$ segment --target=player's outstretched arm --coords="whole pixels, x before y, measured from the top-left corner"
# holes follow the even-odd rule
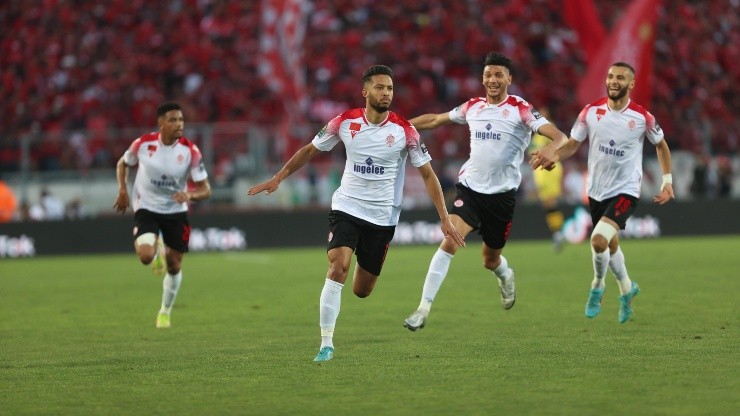
[[[445,124],[449,124],[452,123],[448,113],[430,114],[432,113],[418,116],[409,120],[410,123],[418,130],[424,130],[433,129]]]
[[[549,167],[550,169],[558,162],[566,159],[572,156],[577,150],[581,143],[571,137],[564,145],[557,149],[551,159],[552,163]],[[532,169],[534,170],[540,167],[548,168],[544,165],[545,159],[540,156],[540,151],[534,151],[530,159],[529,163]]]
[[[116,177],[119,190],[115,201],[113,207],[116,211],[122,214],[125,213],[130,204],[126,182],[129,169],[122,156],[117,163],[116,168]]]
[[[247,191],[247,195],[255,195],[264,191],[269,195],[277,190],[282,181],[294,172],[302,167],[311,159],[321,151],[311,143],[310,143],[298,150],[284,166],[281,170],[276,173],[273,177],[266,181],[252,187]]]
[[[426,187],[427,192],[435,206],[441,221],[441,229],[444,235],[451,238],[459,246],[465,246],[464,238],[451,221],[445,205],[443,193],[438,179],[431,166],[431,163],[427,163],[418,168]]]
[[[666,203],[675,197],[672,185],[672,166],[670,150],[664,138],[656,146],[657,157],[663,174],[663,178],[661,188],[658,195],[654,196],[653,201],[661,205]]]

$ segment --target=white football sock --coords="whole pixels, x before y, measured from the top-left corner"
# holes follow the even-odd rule
[[[323,287],[320,298],[320,311],[321,347],[328,346],[333,348],[333,334],[337,319],[340,311],[342,284],[327,278]]]
[[[592,246],[591,248],[594,272],[594,278],[591,285],[592,289],[600,289],[605,288],[605,283],[604,278],[606,274],[609,263],[610,255],[608,249],[601,253],[597,253]]]
[[[615,276],[620,290],[620,295],[625,295],[631,291],[632,282],[628,275],[626,267],[625,258],[621,250],[618,246],[617,251],[611,254],[609,262],[609,268]]]
[[[500,263],[498,267],[492,271],[502,281],[509,278],[511,276],[512,270],[508,265],[506,258],[502,254],[500,257]]]
[[[168,314],[169,315],[181,284],[182,276],[182,271],[179,271],[175,276],[167,272],[163,280],[163,288],[162,303],[160,313]]]
[[[420,301],[419,309],[427,313],[430,311],[431,305],[448,272],[451,261],[454,255],[446,252],[439,247],[431,259],[430,263],[423,287],[421,302]]]

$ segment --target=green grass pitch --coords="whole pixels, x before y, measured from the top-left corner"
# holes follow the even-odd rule
[[[740,288],[740,235],[727,237],[626,240],[622,245],[630,275],[643,289],[634,304],[634,316],[626,325],[617,323],[618,288],[609,273],[603,313],[591,321],[582,315],[592,275],[590,250],[586,244],[566,247],[562,254],[553,255],[547,242],[510,241],[504,253],[516,272],[518,300],[510,311],[501,309],[495,277],[482,268],[479,242],[459,251],[436,301],[426,328],[413,333],[402,327],[402,320],[418,306],[423,279],[435,246],[391,247],[382,275],[373,294],[364,300],[354,297],[348,280],[335,334],[335,359],[320,365],[311,361],[319,348],[318,301],[327,266],[324,248],[253,250],[237,253],[192,253],[185,257],[183,284],[173,313],[171,330],[158,330],[153,326],[161,296],[161,282],[131,254],[0,260],[0,415],[605,415],[736,415],[740,408],[740,339],[738,331]]]

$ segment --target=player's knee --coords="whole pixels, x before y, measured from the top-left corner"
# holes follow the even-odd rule
[[[591,238],[591,245],[594,251],[598,253],[604,252],[609,247],[609,243],[617,233],[618,231],[614,226],[603,221],[599,221],[594,228]]]
[[[492,256],[484,256],[483,259],[483,265],[486,269],[493,270],[497,268],[500,265],[501,261],[500,256],[496,255],[497,256],[490,255]]]
[[[143,265],[147,265],[151,264],[154,259],[154,255],[153,254],[145,253],[138,253],[139,260],[140,260]]]
[[[372,288],[360,287],[354,287],[353,289],[353,293],[359,298],[365,298],[369,296],[372,292]]]
[[[332,280],[338,281],[343,283],[348,273],[349,269],[348,267],[344,267],[340,264],[335,263],[331,263],[329,267],[328,273],[328,277]]]

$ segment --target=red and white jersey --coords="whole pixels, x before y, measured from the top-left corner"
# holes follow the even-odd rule
[[[186,212],[188,208],[187,203],[178,203],[171,199],[176,191],[186,191],[188,175],[195,183],[207,179],[207,173],[202,162],[202,156],[198,147],[185,137],[181,137],[174,144],[167,146],[161,141],[159,132],[154,132],[142,136],[134,141],[124,155],[124,162],[129,166],[138,166],[132,193],[132,204],[134,211],[143,208],[156,213],[166,214]]]
[[[470,156],[460,169],[459,176],[460,183],[477,192],[487,194],[502,193],[519,187],[521,180],[520,166],[523,160],[525,151],[529,145],[532,133],[550,122],[521,97],[509,95],[501,104],[489,104],[484,97],[473,98],[449,112],[449,118],[454,122],[460,124],[468,124],[470,131]]]
[[[330,121],[311,141],[318,150],[329,151],[340,141],[344,143],[346,154],[346,162],[340,186],[332,196],[332,209],[341,211],[380,226],[392,226],[398,224],[401,208],[405,175],[405,161],[410,154],[412,166],[420,167],[432,160],[416,129],[406,120],[390,110],[386,119],[379,124],[373,124],[367,121],[364,108],[358,108],[344,112]]]
[[[571,137],[582,143],[588,136],[589,143],[587,189],[588,196],[599,202],[622,193],[639,198],[642,172],[643,141],[645,137],[654,145],[663,140],[663,131],[656,122],[654,116],[643,107],[631,101],[621,111],[612,111],[607,104],[606,97],[584,107],[580,113],[571,131]]]

